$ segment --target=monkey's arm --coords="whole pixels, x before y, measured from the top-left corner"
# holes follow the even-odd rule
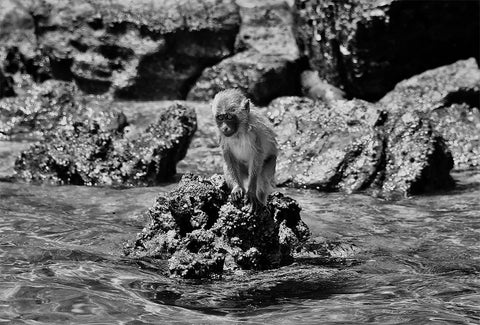
[[[252,159],[249,163],[248,178],[247,185],[248,183],[247,195],[253,206],[256,209],[260,202],[259,201],[256,194],[257,190],[257,181],[262,168],[263,163],[264,159],[263,151],[261,145],[262,138],[256,137],[254,141],[255,145],[253,149],[256,152],[252,155]]]
[[[233,188],[238,187],[243,187],[240,175],[240,169],[234,158],[228,149],[223,149],[223,154],[225,162],[225,171],[227,179],[227,183],[230,182]]]

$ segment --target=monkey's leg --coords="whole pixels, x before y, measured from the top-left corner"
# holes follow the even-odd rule
[[[261,172],[257,182],[257,192],[256,190],[257,199],[264,205],[266,205],[267,198],[269,194],[273,191],[273,187],[275,183],[276,156],[269,156],[265,161]]]

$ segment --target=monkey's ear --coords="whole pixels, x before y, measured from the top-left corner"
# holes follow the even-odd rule
[[[242,103],[243,109],[247,112],[251,111],[250,110],[250,101],[249,99],[245,99]]]

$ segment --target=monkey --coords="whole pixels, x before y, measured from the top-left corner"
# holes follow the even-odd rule
[[[231,196],[234,201],[238,200],[245,196],[251,205],[250,211],[257,211],[261,206],[265,206],[268,195],[273,191],[276,165],[278,151],[277,146],[276,135],[265,118],[256,113],[251,111],[251,102],[239,89],[227,89],[216,94],[212,102],[212,111],[218,131],[224,160],[224,174],[227,184],[231,190]]]

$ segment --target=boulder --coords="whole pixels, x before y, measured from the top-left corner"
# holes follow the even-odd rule
[[[270,196],[266,208],[254,213],[249,210],[249,205],[244,202],[234,202],[229,199],[229,191],[222,176],[215,175],[208,179],[187,173],[172,192],[158,197],[154,206],[149,210],[150,222],[137,236],[135,240],[125,245],[125,254],[132,258],[154,262],[167,260],[170,275],[187,278],[198,278],[215,277],[230,271],[245,269],[268,269],[291,263],[293,251],[309,238],[310,232],[300,217],[300,209],[296,201],[279,193],[275,193]]]
[[[429,69],[474,56],[479,60],[480,34],[480,22],[478,16],[480,5],[479,1],[459,1],[451,0],[443,1],[361,0],[295,0],[295,32],[302,53],[308,57],[311,67],[319,72],[321,78],[332,84],[345,90],[347,95],[368,100],[378,100],[395,86],[399,81]]]
[[[463,60],[449,65],[427,71],[397,84],[394,89],[380,100],[382,107],[390,112],[417,112],[431,119],[434,129],[445,139],[454,159],[456,169],[480,168],[480,70],[475,60],[472,58],[468,60]]]
[[[176,172],[176,165],[185,155],[192,137],[196,129],[196,117],[193,109],[179,102],[156,109],[156,114],[142,122],[130,123],[125,114],[123,104],[114,102],[102,97],[88,97],[78,98],[79,91],[70,83],[50,80],[40,85],[35,85],[32,91],[23,96],[12,98],[6,98],[0,101],[0,113],[3,117],[0,124],[0,132],[7,140],[30,139],[40,139],[40,141],[21,153],[14,166],[17,178],[34,182],[58,184],[94,185],[153,185],[171,179]],[[145,104],[128,103],[129,108],[133,110]],[[157,103],[148,103],[155,108]]]
[[[240,10],[240,14],[242,23],[236,39],[235,48],[238,53],[209,68],[204,70],[186,97],[191,100],[210,101],[218,91],[230,88],[241,88],[256,104],[265,105],[271,100],[279,96],[296,95],[300,93],[300,81],[299,74],[302,67],[298,48],[292,31],[293,19],[289,6],[282,0],[257,1],[251,0],[237,0]]]
[[[369,103],[360,100],[327,102],[316,102],[308,99],[295,97],[287,97],[274,100],[266,110],[277,131],[280,153],[277,165],[277,184],[328,191],[342,190],[348,193],[365,190],[372,194],[386,197],[409,195],[449,188],[454,185],[449,173],[453,165],[452,157],[443,140],[434,130],[429,121],[414,113],[390,114]]]
[[[274,98],[284,95],[295,95],[300,93],[300,86],[298,66],[294,63],[280,56],[274,55],[264,55],[254,50],[249,50],[237,54],[224,60],[218,64],[205,69],[197,81],[188,94],[187,99],[198,101],[208,101],[212,99],[216,93],[222,90],[232,88],[236,88],[240,89],[251,98],[253,102],[259,105],[266,105]]]
[[[184,98],[193,81],[205,67],[210,66],[233,53],[235,38],[239,28],[240,21],[237,7],[233,0],[169,1],[150,1],[101,0],[97,1],[51,0],[36,2],[8,0],[12,12],[20,12],[34,22],[32,26],[35,38],[34,50],[27,53],[21,48],[7,47],[9,54],[16,51],[19,55],[10,55],[12,61],[18,61],[29,68],[28,73],[38,75],[41,69],[42,79],[49,78],[64,80],[75,80],[80,89],[87,93],[97,94],[111,92],[115,97],[125,99],[173,99]],[[9,44],[14,43],[7,31],[17,29],[19,19],[15,19],[16,24],[2,34]],[[22,45],[23,40],[21,36],[14,39]],[[15,66],[8,59],[6,65]]]

